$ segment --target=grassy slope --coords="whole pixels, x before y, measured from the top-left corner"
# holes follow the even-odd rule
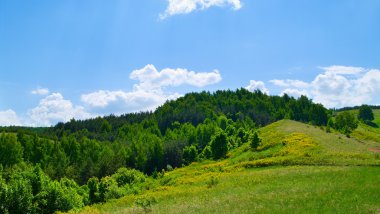
[[[84,208],[83,213],[130,213],[151,211],[155,213],[250,213],[254,212],[263,213],[273,212],[292,213],[296,212],[307,213],[335,212],[342,213],[375,213],[380,211],[380,166],[380,154],[367,149],[370,148],[380,148],[380,141],[354,137],[348,138],[338,133],[327,133],[319,128],[288,120],[284,120],[260,129],[260,136],[263,140],[258,152],[252,151],[247,144],[240,147],[230,152],[227,159],[218,162],[210,161],[198,163],[166,173],[164,177],[158,180],[152,180],[152,189],[135,196],[129,196],[103,204]],[[379,137],[378,129],[371,130],[361,124],[362,136],[370,136]],[[258,166],[271,166],[262,168]]]

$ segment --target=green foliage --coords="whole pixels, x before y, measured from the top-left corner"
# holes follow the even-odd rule
[[[258,135],[257,132],[254,132],[254,133],[250,141],[251,141],[250,144],[251,148],[255,150],[257,150],[257,149],[260,144],[261,140]]]
[[[228,120],[227,117],[223,116],[219,116],[221,117],[218,117],[218,124],[221,129],[224,130],[226,129],[228,124]]]
[[[214,159],[218,159],[223,158],[225,157],[228,151],[228,146],[227,135],[223,132],[225,131],[218,131],[212,138],[210,145],[212,153]]]
[[[77,193],[75,188],[73,187],[66,186],[61,183],[57,181],[50,181],[47,185],[40,193],[35,196],[35,200],[36,200],[38,204],[37,211],[39,213],[53,213],[57,211],[68,211],[75,208],[81,208],[84,204],[81,196]]]
[[[17,213],[15,214],[31,213],[33,209],[32,201],[33,197],[31,187],[28,181],[22,179],[18,179],[10,182],[9,186],[2,184],[0,196],[4,201],[0,202],[0,210],[6,211],[4,212],[6,213]]]
[[[212,150],[210,145],[209,145],[205,147],[202,152],[201,155],[202,158],[208,159],[212,158],[213,155]]]
[[[2,180],[1,184],[2,192],[0,196],[6,201],[3,210],[8,209],[11,203],[8,199],[10,192],[25,193],[25,200],[14,198],[26,212],[48,213],[80,208],[86,204],[103,202],[130,194],[136,194],[147,188],[152,188],[150,183],[160,179],[164,175],[159,173],[164,169],[171,170],[198,160],[207,159],[218,159],[226,157],[227,152],[251,141],[249,130],[286,118],[318,125],[327,124],[327,110],[304,96],[297,99],[287,96],[269,96],[259,91],[250,92],[245,89],[239,89],[235,91],[218,91],[214,93],[205,92],[188,94],[174,101],[169,101],[153,112],[132,113],[119,116],[112,115],[85,120],[73,120],[48,128],[22,128],[16,127],[0,128],[8,132],[0,134],[0,166],[4,167],[1,173]],[[158,175],[154,179],[148,178],[144,173],[148,175]],[[19,187],[22,182],[25,188]]]
[[[141,183],[145,181],[146,180],[146,176],[141,172],[137,170],[133,169],[121,168],[119,168],[116,173],[112,175],[112,178],[115,179],[119,187],[127,185],[133,185]]]
[[[365,122],[369,122],[374,120],[374,115],[372,109],[367,105],[362,105],[359,109],[358,119],[363,121]]]
[[[195,146],[193,145],[189,146],[191,147],[188,146],[184,148],[183,153],[183,157],[184,161],[186,164],[190,164],[192,162],[196,160],[198,153],[198,152]]]
[[[106,120],[103,120],[100,130],[102,133],[108,133],[112,131],[112,127],[110,123]]]
[[[91,204],[95,203],[100,202],[98,186],[99,185],[99,181],[98,178],[94,177],[93,177],[89,179],[87,183],[87,186],[89,190],[89,200],[90,204]]]
[[[337,115],[335,119],[335,127],[338,131],[339,130],[345,134],[349,135],[353,130],[357,128],[358,124],[353,114],[347,111],[346,111]]]
[[[23,160],[23,148],[20,143],[20,142],[17,141],[17,139],[16,135],[12,134],[0,133],[0,164],[1,164],[6,167],[14,165],[14,164],[19,163]]]

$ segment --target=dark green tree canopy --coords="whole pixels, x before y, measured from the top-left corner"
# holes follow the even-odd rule
[[[218,131],[214,136],[211,141],[211,149],[214,159],[219,159],[225,157],[228,151],[228,145],[227,136],[224,131]]]
[[[339,113],[336,118],[335,121],[335,127],[336,129],[341,131],[346,134],[350,134],[353,130],[357,128],[358,124],[358,123],[354,115],[351,113],[347,111],[341,113]]]
[[[367,105],[362,105],[359,109],[358,119],[363,121],[368,122],[374,120],[374,115],[372,109]]]
[[[254,132],[254,133],[251,139],[250,145],[252,149],[257,150],[257,149],[260,144],[261,140],[258,135],[257,132]]]

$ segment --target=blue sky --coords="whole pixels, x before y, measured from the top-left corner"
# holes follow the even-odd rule
[[[245,88],[251,90],[260,89],[267,93],[276,95],[287,93],[296,97],[304,94],[328,107],[340,107],[363,104],[380,104],[380,1],[374,0],[357,1],[353,0],[338,1],[296,0],[289,1],[277,0],[110,0],[59,0],[55,1],[41,0],[35,1],[1,0],[0,8],[0,125],[20,125],[47,126],[73,118],[80,119],[112,113],[116,114],[153,109],[168,99],[173,99],[191,91]]]

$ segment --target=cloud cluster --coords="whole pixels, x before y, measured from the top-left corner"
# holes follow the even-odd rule
[[[160,14],[160,19],[164,19],[171,16],[181,14],[187,14],[192,12],[196,10],[204,10],[208,8],[216,6],[217,7],[231,6],[234,10],[239,10],[242,6],[242,4],[240,0],[168,0],[168,5],[164,13]]]
[[[269,90],[265,87],[265,83],[261,81],[250,80],[250,82],[248,86],[246,87],[245,88],[250,91],[260,90],[262,92],[266,94],[269,94]]]
[[[10,109],[5,111],[0,111],[0,126],[9,126],[14,125],[16,126],[21,125],[21,122],[17,115],[13,110]]]
[[[184,85],[188,85],[198,87],[202,87],[220,82],[222,78],[218,70],[210,72],[196,72],[181,68],[174,69],[166,68],[160,71],[157,70],[154,65],[149,64],[144,67],[131,72],[130,77],[132,80],[136,80],[140,83],[135,84],[132,91],[125,91],[119,90],[117,91],[101,90],[87,94],[81,95],[81,100],[88,106],[94,108],[107,108],[108,112],[110,110],[115,113],[121,113],[137,111],[152,110],[163,103],[167,100],[175,99],[181,96],[179,93],[168,93],[165,89],[169,87],[174,87]]]
[[[298,80],[271,80],[270,83],[283,89],[282,94],[286,93],[293,96],[298,97],[302,95],[306,95],[312,98],[316,102],[321,103],[327,107],[340,107],[360,105],[366,103],[380,102],[378,94],[380,93],[380,70],[372,69],[366,69],[361,67],[341,66],[333,65],[335,66],[323,67],[319,67],[324,71],[315,77],[313,81],[309,82],[306,82]]]
[[[78,119],[85,119],[91,117],[92,115],[84,110],[84,108],[80,106],[74,106],[70,100],[66,100],[60,93],[53,93],[49,95],[41,100],[40,101],[37,107],[29,110],[28,113],[29,119],[28,117],[27,125],[40,126],[49,126],[58,122],[64,122],[68,121],[73,118]]]
[[[312,86],[310,89],[315,101],[323,104],[329,107],[339,107],[359,105],[373,102],[375,97],[379,98],[378,94],[380,93],[380,70],[371,69],[367,70],[358,68],[355,72],[344,70],[331,72],[330,68],[324,68],[325,72],[319,75],[311,82]]]
[[[154,65],[148,64],[144,68],[133,71],[130,75],[131,79],[139,81],[139,84],[134,85],[134,89],[138,91],[156,91],[169,86],[179,86],[185,84],[198,87],[203,87],[209,85],[214,84],[220,81],[221,77],[219,71],[216,70],[212,72],[201,72],[197,73],[193,71],[188,71],[187,69],[179,68],[176,69],[166,68],[160,71],[157,70]]]
[[[117,114],[141,111],[153,110],[166,101],[178,98],[182,94],[168,92],[166,89],[170,87],[175,87],[183,85],[188,85],[196,87],[203,87],[220,82],[222,78],[219,71],[215,70],[210,72],[196,72],[181,68],[174,69],[168,68],[159,71],[152,65],[149,64],[140,69],[132,71],[130,75],[131,79],[139,82],[133,86],[131,91],[116,90],[118,91],[101,90],[81,95],[81,100],[84,105],[74,105],[71,101],[64,98],[62,94],[58,93],[50,93],[50,90],[46,88],[38,88],[30,92],[36,95],[46,95],[39,102],[37,106],[28,110],[26,117],[20,119],[14,110],[0,111],[0,126],[20,125],[33,126],[48,126],[56,124],[58,122],[66,122],[73,118],[78,119],[83,119],[111,113]]]

